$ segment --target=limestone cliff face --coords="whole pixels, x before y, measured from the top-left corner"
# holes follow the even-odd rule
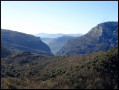
[[[69,40],[66,45],[57,52],[57,55],[68,55],[81,54],[85,54],[89,53],[96,52],[103,50],[107,50],[111,48],[117,47],[118,45],[118,22],[106,22],[104,23],[98,24],[97,26],[93,28],[86,34],[73,40]]]

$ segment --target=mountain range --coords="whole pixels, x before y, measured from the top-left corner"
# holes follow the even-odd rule
[[[105,22],[99,24],[91,29],[87,34],[80,36],[76,37],[68,36],[63,36],[55,38],[45,38],[43,43],[42,38],[31,35],[14,31],[1,29],[1,89],[118,89],[118,22]],[[52,49],[52,52],[56,54],[55,57],[51,52]],[[46,44],[48,42],[49,46]]]
[[[36,34],[32,34],[32,35],[43,38],[56,38],[64,36],[71,36],[76,37],[84,35],[80,33],[74,34],[67,34],[59,33],[55,34],[43,33],[40,33]]]

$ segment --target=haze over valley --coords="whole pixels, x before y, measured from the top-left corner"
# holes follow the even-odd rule
[[[1,33],[1,89],[118,89],[118,1],[56,1],[58,2],[52,1],[31,1],[11,1],[1,1],[2,16],[1,25],[2,26]]]

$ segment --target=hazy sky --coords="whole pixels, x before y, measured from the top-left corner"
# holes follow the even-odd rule
[[[41,33],[80,33],[84,34],[86,33],[93,27],[100,23],[110,21],[118,21],[118,1],[1,1],[1,28],[4,29],[8,29],[12,30],[26,33],[30,34]]]

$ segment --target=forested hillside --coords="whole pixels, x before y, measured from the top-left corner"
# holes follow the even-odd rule
[[[11,50],[6,47],[2,45],[1,48],[1,58],[4,58],[11,55],[15,53],[15,51]]]
[[[103,50],[107,50],[111,48],[117,47],[118,45],[118,22],[106,22],[99,24],[95,27],[91,29],[88,33],[82,36],[75,39],[73,39],[67,42],[68,43],[57,52],[57,55],[69,55],[82,54],[86,54],[94,52],[97,52]]]
[[[46,56],[36,55],[26,51],[17,53],[8,57],[4,58],[1,59],[1,88],[4,89],[8,88],[11,89],[117,89],[118,87],[118,48],[114,48],[107,51],[101,51],[96,53],[92,53],[85,55],[62,56]]]
[[[51,56],[54,54],[52,54],[50,49],[45,43],[41,41],[40,37],[36,37],[32,35],[19,32],[9,30],[1,29],[1,44],[8,47],[8,48],[12,49],[17,52],[20,51],[30,51],[30,52],[43,55]]]

